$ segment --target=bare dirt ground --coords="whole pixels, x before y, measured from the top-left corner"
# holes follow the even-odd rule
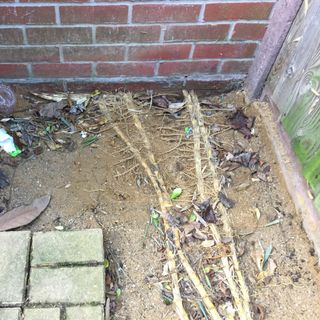
[[[10,186],[1,191],[1,206],[8,209],[31,202],[35,198],[49,193],[52,197],[50,206],[38,219],[23,229],[35,231],[52,230],[62,226],[64,230],[91,228],[103,228],[105,240],[106,256],[115,265],[117,280],[107,279],[108,285],[121,287],[122,293],[116,302],[114,319],[154,319],[176,319],[172,307],[163,303],[161,296],[163,266],[166,260],[160,235],[151,227],[147,227],[150,217],[150,208],[158,206],[156,195],[143,170],[127,150],[119,137],[111,128],[98,135],[98,139],[92,146],[82,147],[79,131],[71,137],[77,144],[73,151],[61,150],[52,151],[47,148],[41,154],[29,159],[25,159],[15,168],[1,163],[0,167],[10,179]],[[229,211],[239,255],[239,259],[250,293],[251,300],[255,307],[255,319],[297,319],[309,320],[320,319],[320,284],[316,256],[301,226],[301,221],[286,190],[272,147],[256,110],[245,105],[243,94],[239,92],[223,96],[205,98],[223,107],[229,106],[244,107],[246,115],[257,116],[254,125],[254,134],[249,140],[238,131],[229,128],[229,111],[208,110],[206,119],[212,127],[211,133],[220,146],[217,156],[222,163],[222,171],[229,185],[225,190],[228,197],[236,203]],[[176,117],[166,114],[161,109],[145,108],[137,113],[147,134],[164,179],[169,190],[179,187],[183,189],[182,195],[175,203],[180,209],[189,203],[195,191],[195,176],[193,169],[192,137],[186,138],[183,128],[192,126],[185,109]],[[235,169],[224,160],[228,152],[233,154],[244,151],[258,153],[260,161],[270,166],[270,173],[259,178],[248,168],[241,166]],[[257,280],[258,268],[252,257],[255,248],[259,243],[265,248],[272,245],[271,257],[277,266],[273,274],[262,282]],[[121,126],[139,149],[140,143],[135,136],[131,119],[119,116]],[[18,105],[23,110],[28,103],[22,98]],[[195,265],[199,262],[191,259],[191,264]],[[195,241],[188,244],[192,247],[196,245]],[[267,226],[271,221],[276,223]]]

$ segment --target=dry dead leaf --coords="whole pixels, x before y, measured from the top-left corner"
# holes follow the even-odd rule
[[[262,281],[268,277],[271,277],[274,273],[277,267],[277,266],[273,259],[268,256],[266,259],[265,255],[268,248],[266,251],[262,248],[261,244],[257,245],[256,245],[251,255],[258,268],[258,273],[256,277],[257,281]]]
[[[230,121],[233,128],[233,129],[237,130],[243,134],[245,138],[251,139],[250,138],[252,137],[252,133],[251,131],[253,127],[255,119],[253,118],[248,117],[244,114],[242,110],[238,110],[231,116]]]
[[[7,212],[0,217],[0,231],[8,230],[20,227],[28,224],[38,217],[47,207],[50,201],[51,197],[48,195],[35,199],[31,205],[18,207]]]
[[[47,104],[42,106],[39,112],[40,116],[44,118],[49,119],[55,118],[57,119],[61,117],[61,110],[65,108],[67,105],[67,100],[62,100],[58,102],[51,102]]]
[[[257,318],[257,320],[263,320],[265,319],[265,315],[266,315],[265,309],[262,305],[254,304],[252,306],[253,311]]]
[[[193,233],[193,237],[200,240],[207,240],[207,235],[206,235],[198,229],[195,229]]]
[[[201,244],[202,247],[207,248],[211,247],[215,245],[215,241],[213,240],[204,240]]]
[[[169,274],[170,270],[169,262],[166,262],[163,267],[162,277],[163,276],[167,276]]]
[[[183,226],[183,228],[185,235],[187,235],[196,229],[199,229],[200,227],[200,223],[196,222],[191,222]]]
[[[210,200],[209,198],[208,200],[204,201],[198,205],[199,211],[199,215],[203,218],[205,222],[212,223],[217,223],[217,216],[216,218],[217,213],[215,212]]]
[[[255,210],[257,220],[259,221],[260,217],[261,217],[261,213],[259,209],[259,208],[256,207]]]
[[[65,99],[67,99],[67,94],[63,93],[59,94],[41,93],[31,92],[32,95],[39,97],[46,100],[57,102],[59,102]]]
[[[257,280],[259,281],[263,281],[265,278],[270,277],[273,275],[277,267],[276,263],[272,260],[274,259],[269,258],[266,270],[261,271],[257,276]]]

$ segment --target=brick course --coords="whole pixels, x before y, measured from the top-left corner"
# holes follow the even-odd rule
[[[0,80],[17,79],[57,79],[64,80],[80,78],[89,80],[116,79],[130,81],[131,77],[145,82],[154,77],[154,81],[163,81],[172,77],[191,78],[204,74],[207,82],[211,79],[243,79],[254,58],[255,51],[261,42],[267,27],[269,16],[275,1],[271,0],[223,1],[198,0],[194,1],[174,0],[165,3],[151,0],[47,0],[0,0]]]

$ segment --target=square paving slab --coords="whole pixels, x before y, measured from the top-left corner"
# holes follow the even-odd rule
[[[70,307],[66,308],[66,320],[104,320],[104,311],[102,306],[82,306],[80,307]]]
[[[47,266],[63,264],[75,264],[102,263],[104,259],[103,240],[102,229],[89,229],[89,230],[58,232],[38,232],[33,234],[31,266]]]
[[[105,301],[105,281],[104,266],[97,266],[93,267],[74,267],[52,268],[32,268],[30,278],[30,291],[29,293],[30,303],[44,304],[47,303],[70,303],[74,304],[89,303],[99,303],[103,304]]]
[[[58,308],[31,308],[29,309],[25,309],[24,312],[24,320],[60,320],[60,309]]]
[[[0,256],[0,305],[11,306],[20,306],[24,301],[26,280],[27,274],[29,254],[31,235],[30,231],[24,231],[22,232],[0,232],[0,241],[1,245]]]
[[[32,234],[28,231],[0,232],[0,320],[62,320],[104,320],[105,291],[105,268],[103,264],[104,259],[103,238],[102,229],[90,229],[89,230],[58,232],[39,232]]]
[[[20,308],[0,308],[0,320],[20,320],[20,316],[21,312]]]

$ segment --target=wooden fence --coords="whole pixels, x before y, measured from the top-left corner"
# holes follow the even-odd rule
[[[281,121],[290,138],[294,150],[301,163],[303,173],[312,191],[316,207],[320,210],[320,1],[315,0],[311,1],[304,1],[273,67],[266,84],[265,93],[272,103],[279,109]]]

